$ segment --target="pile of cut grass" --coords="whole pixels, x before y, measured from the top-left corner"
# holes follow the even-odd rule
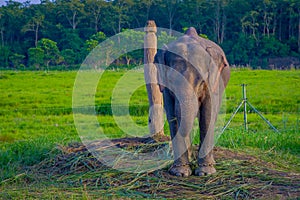
[[[272,198],[282,199],[299,197],[300,193],[300,174],[284,172],[276,169],[278,167],[271,163],[263,161],[254,156],[250,156],[246,154],[222,148],[215,148],[214,152],[216,156],[217,164],[217,173],[213,175],[202,177],[197,177],[193,175],[187,178],[176,177],[169,175],[167,170],[169,166],[153,171],[146,173],[134,173],[124,172],[107,167],[100,162],[80,143],[75,143],[68,146],[60,147],[58,155],[52,158],[46,159],[40,163],[32,167],[26,172],[7,180],[1,182],[0,188],[4,190],[0,196],[2,198],[24,197],[55,198],[83,198],[87,199],[102,198],[170,198],[213,199],[268,199]],[[26,183],[25,187],[20,188],[11,186],[17,182]],[[134,144],[136,152],[140,147],[144,148],[146,144],[141,146]],[[42,191],[47,188],[47,192]],[[116,141],[122,141],[122,138]]]

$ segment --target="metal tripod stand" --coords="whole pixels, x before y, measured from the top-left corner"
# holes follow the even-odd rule
[[[243,97],[242,101],[238,106],[234,112],[231,116],[229,120],[226,124],[222,129],[221,133],[223,133],[225,130],[229,125],[232,120],[243,104],[244,109],[244,113],[243,111],[244,117],[244,127],[246,131],[248,131],[247,120],[247,104],[264,120],[275,132],[279,133],[279,132],[264,116],[248,101],[246,95],[246,84],[242,84],[242,91]]]

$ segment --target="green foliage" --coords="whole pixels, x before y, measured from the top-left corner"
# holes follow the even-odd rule
[[[205,39],[209,39],[207,35],[205,34],[199,34],[199,36]]]
[[[38,48],[29,48],[28,51],[28,62],[29,66],[33,66],[37,69],[40,69],[41,65],[42,67],[44,63],[44,50],[42,48],[36,47]]]
[[[97,45],[106,39],[106,35],[102,32],[99,32],[95,34],[90,37],[90,39],[85,42],[85,46],[86,46],[88,52],[92,51]]]
[[[151,1],[147,0],[106,1],[90,0],[84,1],[75,0],[44,1],[40,4],[21,3],[14,1],[8,1],[5,6],[0,7],[0,48],[5,48],[0,50],[0,66],[5,68],[12,67],[17,68],[14,63],[19,63],[18,58],[11,55],[16,54],[25,56],[24,63],[30,65],[26,54],[29,48],[37,47],[37,41],[41,38],[47,38],[57,43],[59,51],[70,49],[76,53],[75,65],[80,65],[90,51],[100,42],[104,39],[128,29],[142,28],[148,19],[154,19],[159,27],[168,28],[182,32],[192,26],[196,28],[201,37],[208,38],[222,46],[231,64],[240,65],[250,65],[254,67],[268,67],[268,58],[291,56],[300,58],[300,36],[298,32],[300,11],[298,0],[289,1],[285,0],[251,1],[229,0],[219,0],[209,1],[199,0],[167,1],[155,0]],[[117,61],[117,64],[140,64],[142,55],[141,50],[125,55]],[[158,43],[160,48],[174,39],[171,31],[159,33]],[[57,61],[50,61],[49,65],[69,65],[69,62],[62,62],[62,57],[57,56]],[[48,66],[49,58],[44,65]],[[10,56],[16,60],[9,60]]]
[[[85,45],[87,46],[87,51],[90,52],[91,51],[99,44],[97,40],[89,39],[91,40],[87,40]]]
[[[266,37],[266,36],[262,38],[262,39],[259,46],[258,56],[261,57],[268,57],[269,55],[278,56],[278,57],[283,56],[288,56],[288,55],[290,51],[289,47],[287,44],[283,44],[274,37]]]
[[[44,60],[45,64],[47,67],[48,68],[50,64],[58,64],[59,62],[59,52],[60,54],[58,47],[57,48],[57,43],[49,39],[45,38],[42,39],[38,41],[38,46],[36,46],[44,51]]]
[[[157,38],[158,48],[162,48],[163,46],[164,45],[165,45],[171,42],[172,41],[176,40],[176,37],[168,34],[166,31],[161,31],[161,32],[157,34]]]
[[[238,39],[236,43],[232,45],[232,53],[231,55],[232,57],[231,63],[235,63],[236,62],[242,64],[240,65],[245,65],[250,64],[251,60],[251,59],[256,57],[256,50],[255,52],[256,46],[256,42],[255,38],[251,37],[248,37],[244,34],[240,34]]]
[[[61,49],[71,49],[76,52],[80,52],[84,44],[83,40],[81,39],[79,34],[77,30],[69,29],[63,29],[62,33],[62,37],[58,43]]]
[[[62,0],[57,0],[56,2],[58,6],[58,15],[59,13],[62,18],[65,18],[69,26],[74,30],[76,29],[82,18],[80,15],[82,15],[84,11],[84,4],[79,0],[70,0],[66,1]]]
[[[10,56],[9,55],[9,59],[12,63],[13,67],[17,69],[18,68],[19,68],[23,61],[25,57],[24,55],[20,55],[20,54],[15,53],[13,54]]]
[[[98,32],[90,37],[92,38],[90,39],[98,41],[99,43],[105,40],[106,38],[105,32],[104,34],[101,30],[100,32]]]
[[[0,67],[4,67],[8,68],[9,62],[9,56],[11,52],[9,47],[7,46],[0,46]]]
[[[182,30],[184,33],[188,30],[189,27],[183,27]]]
[[[129,29],[123,29],[122,31],[122,35],[124,39],[120,41],[120,45],[125,48],[122,49],[122,51],[127,53],[121,57],[125,58],[127,66],[129,66],[131,60],[134,59],[135,59],[136,62],[142,62],[143,55],[143,51],[140,50],[143,48],[144,41],[144,37],[145,33],[140,31],[137,31]],[[134,50],[137,49],[139,50]]]
[[[76,53],[71,49],[65,49],[61,51],[61,56],[63,57],[64,61],[64,62],[66,65],[67,66],[74,65],[76,62]]]

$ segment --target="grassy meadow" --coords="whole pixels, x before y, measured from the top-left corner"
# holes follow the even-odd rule
[[[64,72],[32,72],[10,71],[0,71],[0,185],[0,189],[9,192],[12,188],[6,186],[13,184],[17,189],[27,182],[23,179],[19,180],[18,177],[26,172],[30,167],[54,156],[58,153],[57,145],[66,145],[71,142],[80,142],[73,119],[72,106],[72,92],[76,75],[76,71]],[[218,140],[217,145],[223,147],[257,156],[267,162],[273,163],[279,170],[300,173],[300,83],[300,71],[272,71],[240,69],[232,69],[231,79],[224,95],[224,103],[220,117],[226,122],[241,100],[242,96],[240,83],[247,83],[247,95],[249,102],[259,110],[281,133],[276,133],[256,114],[248,108],[248,124],[249,130],[245,131],[243,127],[243,117],[242,110],[237,114],[229,126]],[[97,117],[101,127],[112,138],[128,136],[116,124],[111,113],[110,105],[112,92],[117,82],[126,71],[106,71],[102,76],[98,86],[95,101]],[[144,85],[133,92],[130,101],[130,111],[133,121],[140,126],[147,127],[147,97],[146,90]],[[41,188],[40,193],[45,193],[47,190]],[[168,134],[167,123],[164,132]],[[193,143],[199,143],[196,136]],[[52,193],[57,190],[52,188]],[[138,78],[143,79],[143,75]],[[195,135],[198,130],[194,130]],[[0,193],[0,198],[4,198]]]

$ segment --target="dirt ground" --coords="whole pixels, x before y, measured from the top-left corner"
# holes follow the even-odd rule
[[[93,188],[98,191],[105,191],[105,193],[116,197],[137,198],[163,198],[194,199],[198,198],[203,199],[298,199],[300,196],[300,174],[278,170],[277,166],[271,163],[263,161],[256,157],[218,147],[214,149],[217,173],[213,175],[202,177],[191,176],[186,178],[172,176],[167,172],[171,162],[162,169],[137,174],[113,169],[104,165],[90,153],[86,147],[79,143],[59,147],[61,152],[57,157],[43,162],[33,168],[33,172],[48,177],[51,173],[51,178],[63,184],[68,183],[75,187],[79,187],[83,185],[88,188]],[[148,138],[143,139],[137,138],[123,138],[108,141],[97,141],[90,144],[90,148],[99,146],[103,149],[114,147],[136,151],[141,149],[147,147],[145,151],[151,151],[153,147],[162,147],[170,144],[166,143],[167,137],[158,142]]]

